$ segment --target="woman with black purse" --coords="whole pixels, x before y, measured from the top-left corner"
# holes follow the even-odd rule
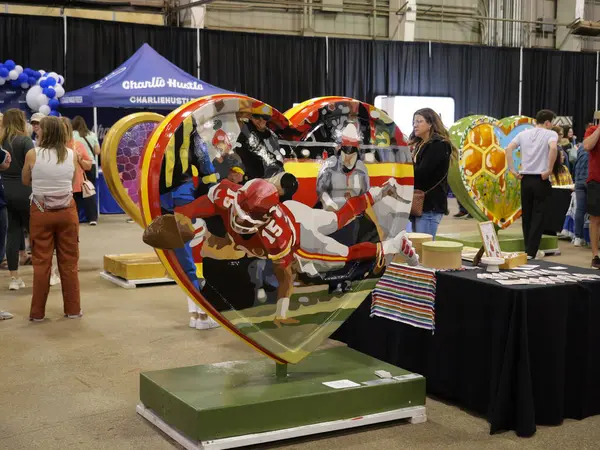
[[[73,139],[82,144],[86,149],[93,163],[90,170],[85,171],[85,176],[87,180],[91,181],[95,189],[97,189],[97,173],[96,156],[100,154],[100,148],[98,139],[95,133],[89,130],[85,121],[81,116],[77,116],[72,120],[73,132]],[[97,226],[98,212],[97,197],[95,194],[83,199],[86,204],[85,210],[86,214],[88,221],[91,226]]]
[[[443,216],[448,214],[448,203],[447,199],[449,190],[447,178],[451,158],[457,158],[457,151],[450,141],[449,135],[437,113],[428,107],[415,112],[413,116],[413,131],[409,139],[409,144],[415,146],[413,157],[414,167],[414,182],[415,192],[411,214],[412,232],[431,234],[435,240],[439,224]]]

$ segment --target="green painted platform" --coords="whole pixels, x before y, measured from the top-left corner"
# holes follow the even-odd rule
[[[265,358],[188,367],[141,373],[140,378],[140,399],[143,407],[170,427],[193,441],[210,441],[259,433],[264,433],[347,419],[425,405],[426,385],[424,378],[345,347],[337,347],[313,353],[298,364],[288,366],[288,378],[278,379],[275,375],[275,363]],[[321,383],[346,379],[359,384],[359,387],[335,389]],[[393,376],[404,376],[398,380],[382,380],[373,373],[379,370],[389,371]]]
[[[498,235],[502,251],[507,252],[520,252],[525,251],[524,241],[522,232],[507,231],[501,230]],[[481,247],[482,242],[479,232],[472,233],[455,233],[437,234],[436,240],[456,241],[461,243],[465,246],[477,248]],[[540,245],[540,250],[550,253],[554,253],[558,252],[558,240],[557,236],[543,235]]]

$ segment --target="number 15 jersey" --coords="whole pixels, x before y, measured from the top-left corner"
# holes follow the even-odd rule
[[[181,213],[192,219],[199,218],[206,218],[218,215],[222,218],[226,230],[238,248],[245,250],[251,256],[262,258],[268,258],[285,265],[289,264],[293,259],[293,250],[297,243],[297,231],[290,217],[285,213],[280,204],[275,208],[266,224],[259,227],[258,231],[253,234],[239,234],[233,229],[231,222],[236,194],[242,186],[231,182],[226,179],[210,189],[207,195],[201,197],[186,205],[176,208],[176,212]]]

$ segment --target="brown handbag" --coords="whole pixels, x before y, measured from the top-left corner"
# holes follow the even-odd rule
[[[437,187],[447,178],[447,173],[439,182],[427,191],[423,191],[418,189],[414,189],[410,215],[414,217],[421,217],[423,213],[424,202],[426,194],[430,192]]]

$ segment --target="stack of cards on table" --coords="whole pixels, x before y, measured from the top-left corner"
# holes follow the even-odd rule
[[[527,267],[528,270],[523,269],[511,271],[506,271],[498,273],[483,273],[477,275],[478,279],[486,279],[493,280],[503,285],[544,285],[568,283],[577,283],[583,281],[590,281],[600,279],[600,275],[590,274],[581,274],[575,273],[571,274],[564,271],[565,267],[553,267],[552,270],[546,269],[535,269],[540,266]]]

